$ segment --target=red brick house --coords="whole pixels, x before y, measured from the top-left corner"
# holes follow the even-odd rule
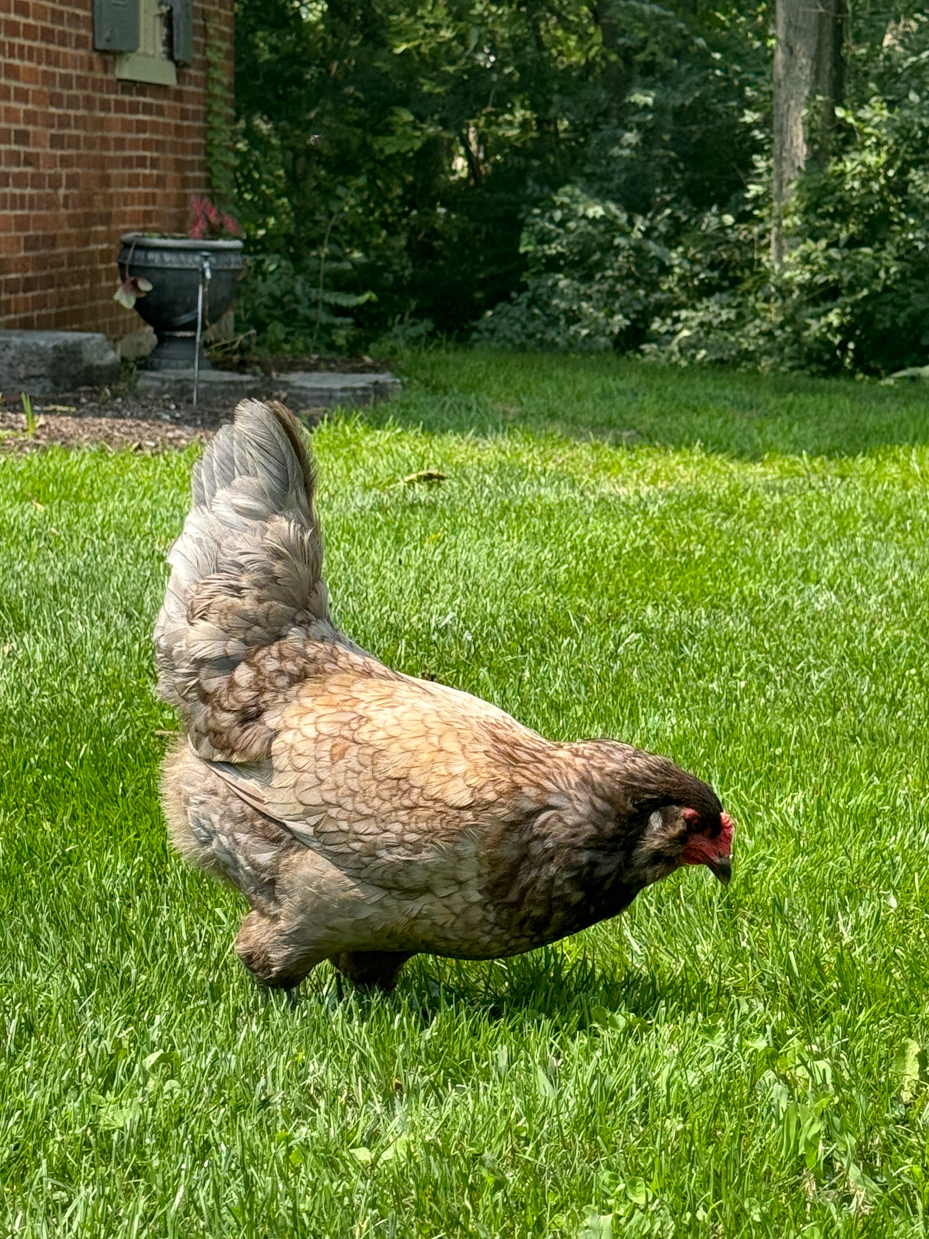
[[[0,0],[0,328],[102,331],[115,340],[140,328],[138,317],[112,300],[118,281],[115,260],[122,231],[187,232],[190,195],[211,191],[211,161],[228,126],[232,95],[233,0]]]

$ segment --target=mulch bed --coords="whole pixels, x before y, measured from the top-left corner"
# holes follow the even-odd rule
[[[134,394],[119,388],[113,390],[84,388],[74,393],[33,398],[34,430],[30,435],[19,395],[0,396],[0,453],[29,453],[51,446],[82,447],[98,443],[113,451],[129,448],[142,454],[182,448],[195,441],[207,441],[223,423],[231,419],[233,408],[229,399],[203,396],[196,407],[187,401],[146,394]],[[338,371],[346,373],[375,373],[390,370],[390,363],[366,357],[350,358],[316,355],[268,358],[224,357],[218,351],[213,363],[223,368],[269,376],[302,371]],[[313,425],[327,414],[326,408],[295,408],[304,422]]]
[[[100,444],[112,451],[128,448],[143,455],[186,447],[191,442],[209,440],[221,424],[231,419],[233,410],[229,399],[202,398],[195,408],[191,403],[161,396],[112,393],[105,389],[84,389],[72,394],[33,398],[34,432],[30,435],[20,398],[11,396],[0,399],[0,453],[27,453],[42,450],[50,446],[79,447]],[[319,421],[327,411],[323,409],[300,409],[300,414],[305,423]]]

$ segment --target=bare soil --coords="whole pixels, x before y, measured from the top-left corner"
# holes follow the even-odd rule
[[[72,394],[33,398],[32,407],[34,422],[31,434],[20,397],[3,397],[0,401],[0,452],[17,453],[40,451],[52,445],[77,448],[99,443],[111,451],[129,448],[143,455],[181,448],[193,442],[209,440],[221,424],[232,419],[233,407],[229,399],[203,398],[195,408],[191,403],[162,396],[134,394],[104,389],[82,389]],[[325,415],[326,409],[296,409],[307,424],[314,424]]]

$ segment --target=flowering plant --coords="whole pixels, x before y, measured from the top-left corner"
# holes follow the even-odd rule
[[[198,240],[222,238],[223,234],[234,237],[242,235],[242,228],[234,217],[224,212],[207,196],[192,195],[191,200],[191,208],[193,212],[193,219],[189,229],[190,238]]]
[[[214,240],[227,236],[241,236],[243,231],[236,218],[222,211],[208,196],[192,195],[190,203],[193,216],[188,235],[192,240]],[[125,276],[114,295],[114,300],[127,309],[133,309],[137,300],[153,290],[151,282],[147,278],[129,275],[129,265],[137,241],[133,241],[126,267]]]

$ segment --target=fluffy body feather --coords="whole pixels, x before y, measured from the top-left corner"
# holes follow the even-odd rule
[[[552,744],[492,705],[454,689],[395,673],[339,633],[329,616],[311,463],[293,417],[282,407],[245,400],[194,469],[192,510],[169,557],[172,572],[155,634],[160,694],[178,708],[188,733],[165,765],[162,799],[175,842],[189,861],[237,885],[252,906],[235,944],[241,959],[262,983],[290,988],[327,957],[356,982],[391,987],[404,961],[417,951],[474,959],[512,955],[558,939],[626,908],[640,889],[684,864],[706,864],[726,882],[733,826],[710,787],[667,760],[613,741]]]

